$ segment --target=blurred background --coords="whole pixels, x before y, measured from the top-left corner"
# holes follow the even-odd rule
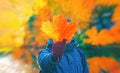
[[[74,37],[75,39],[78,43],[78,47],[84,51],[86,55],[89,66],[90,73],[120,73],[120,1],[118,0],[0,0],[0,73],[38,73],[40,70],[37,60],[38,52],[43,49],[45,49],[46,44],[48,39],[49,39],[49,36],[54,36],[54,33],[48,35],[41,30],[42,24],[43,22],[47,22],[48,21],[53,22],[54,16],[61,14],[66,18],[68,22],[74,21],[78,26],[77,25],[78,30],[75,33]],[[58,27],[61,28],[63,27]]]

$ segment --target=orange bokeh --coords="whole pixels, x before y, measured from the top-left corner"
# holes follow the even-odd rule
[[[101,57],[93,57],[95,58],[90,58],[87,60],[89,64],[89,67],[90,73],[100,73],[100,70],[102,70],[113,73],[117,73],[118,72],[119,73],[120,70],[119,65],[120,67],[120,63],[113,58]]]
[[[103,29],[99,32],[98,32],[96,27],[92,27],[92,28],[86,31],[86,35],[90,38],[87,39],[84,39],[84,42],[89,43],[96,46],[99,45],[105,45],[115,43],[119,43],[120,41],[120,37],[119,39],[120,35],[120,31],[119,33],[120,29],[120,23],[115,24],[113,27],[112,26],[110,30],[106,29]]]

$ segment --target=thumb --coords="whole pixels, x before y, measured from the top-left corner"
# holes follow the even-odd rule
[[[47,44],[47,48],[52,48],[52,46],[54,43],[52,39],[49,39]]]

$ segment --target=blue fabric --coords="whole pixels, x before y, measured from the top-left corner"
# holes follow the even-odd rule
[[[61,60],[60,61],[56,61],[56,62],[52,60],[52,49],[50,47],[43,50],[39,52],[38,59],[39,64],[41,68],[41,72],[39,73],[89,73],[88,66],[87,62],[86,61],[85,55],[84,55],[83,51],[77,48],[76,47],[76,46],[70,46],[74,44],[75,45],[75,40],[73,43],[72,41],[69,45],[68,43],[66,48],[65,46],[65,51],[63,55],[62,56]],[[69,46],[71,47],[68,47]]]
[[[48,41],[47,48],[52,48],[52,46],[54,43],[52,39],[49,39]]]

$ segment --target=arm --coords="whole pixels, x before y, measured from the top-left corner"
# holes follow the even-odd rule
[[[86,60],[86,57],[84,52],[82,52],[83,60],[82,58],[83,62],[83,73],[89,73],[88,64]]]
[[[48,41],[47,48],[52,49],[52,53],[51,51],[48,51],[48,49],[43,50],[39,52],[38,59],[39,64],[42,70],[46,72],[50,72],[50,70],[52,70],[55,66],[55,65],[59,63],[57,62],[59,62],[64,51],[64,47],[66,42],[66,40],[65,40],[58,42],[55,43],[55,45],[51,39],[49,40]]]
[[[83,71],[83,73],[89,73],[88,65],[86,59],[85,54],[81,49],[77,48],[76,48],[78,51],[82,59]],[[65,47],[71,48],[75,48],[77,45],[77,43],[74,38],[73,38],[70,43],[71,44],[69,44]]]
[[[78,51],[79,51],[82,58],[83,71],[83,73],[89,73],[88,64],[86,60],[85,54],[82,50],[78,49]]]
[[[83,70],[84,73],[89,73],[88,64],[86,60],[85,54],[83,52],[83,66],[84,64],[83,68],[84,72]]]
[[[40,51],[38,57],[38,61],[40,66],[42,70],[47,72],[51,70],[51,69],[55,67],[55,66],[58,62],[57,60],[56,62],[52,60],[52,56],[51,52],[50,52],[45,49],[45,50]]]

